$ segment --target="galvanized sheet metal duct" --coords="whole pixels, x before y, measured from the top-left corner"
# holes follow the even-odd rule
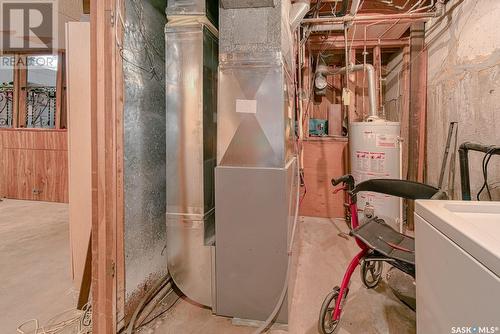
[[[218,24],[218,1],[208,0],[167,0],[167,6],[166,13],[168,17],[183,16],[206,16],[217,28]]]
[[[221,26],[224,24],[224,31],[220,33],[220,45],[221,63],[226,63],[238,62],[239,60],[266,63],[275,59],[282,61],[285,65],[285,69],[292,78],[295,69],[294,54],[294,45],[289,18],[291,5],[289,0],[274,0],[274,7],[266,7],[235,9],[232,8],[221,10],[220,16]]]
[[[246,319],[264,320],[270,315],[278,300],[285,281],[288,259],[288,239],[293,219],[294,206],[291,202],[296,170],[293,149],[294,82],[293,77],[295,72],[294,47],[290,23],[290,11],[291,5],[289,0],[274,0],[273,5],[247,8],[222,7],[220,15],[220,43],[218,130],[216,180],[216,292],[217,314]],[[278,322],[288,322],[287,304],[285,300],[277,317]]]
[[[291,126],[292,120],[290,116],[293,109],[293,87],[282,65],[277,60],[270,60],[268,64],[250,63],[246,62],[229,64],[221,64],[220,71],[219,125],[218,165],[229,166],[262,167],[284,167],[293,154]]]
[[[195,22],[187,25],[184,21],[183,25],[167,24],[165,31],[166,45],[167,157],[167,240],[168,269],[177,286],[191,299],[204,305],[212,306],[212,277],[213,261],[212,257],[214,238],[214,171],[216,160],[216,140],[217,78],[218,41],[216,37],[205,24]]]
[[[293,75],[295,68],[293,43],[289,20],[290,4],[289,0],[275,0],[275,7],[265,7],[241,9],[227,9],[221,11],[220,62],[220,78],[218,151],[217,153],[218,165],[225,166],[270,167],[284,167],[293,155],[293,126],[294,98]]]
[[[124,110],[124,162],[124,234],[126,301],[133,303],[134,298],[142,298],[143,288],[165,274],[167,258],[164,250],[166,242],[165,223],[165,199],[166,195],[165,170],[165,86],[164,40],[163,30],[166,20],[163,7],[159,9],[152,5],[154,1],[142,1],[126,0],[125,5],[125,29],[123,39]]]

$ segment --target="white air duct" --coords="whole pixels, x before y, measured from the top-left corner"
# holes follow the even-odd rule
[[[290,11],[289,18],[291,30],[294,31],[299,25],[302,20],[308,12],[310,8],[310,1],[308,0],[302,0],[292,4]]]

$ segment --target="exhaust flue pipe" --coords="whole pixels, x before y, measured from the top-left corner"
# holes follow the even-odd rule
[[[378,95],[376,91],[376,76],[374,66],[370,64],[363,64],[351,66],[350,71],[354,72],[363,70],[367,72],[368,81],[368,85],[369,109],[369,115],[367,119],[369,121],[378,120]]]
[[[376,78],[374,66],[370,64],[359,64],[357,65],[352,65],[333,70],[329,70],[326,66],[322,66],[318,67],[318,72],[325,75],[329,75],[344,74],[349,70],[349,72],[366,71],[368,79],[368,86],[369,108],[369,114],[366,121],[373,121],[379,119],[378,112],[378,95],[376,92]]]

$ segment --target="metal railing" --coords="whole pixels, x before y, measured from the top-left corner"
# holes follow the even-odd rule
[[[0,86],[0,128],[11,127],[13,123],[13,94],[14,94],[12,86]]]
[[[26,90],[27,95],[26,102],[26,127],[31,128],[55,128],[56,100],[56,87],[44,86],[46,87],[28,87]]]

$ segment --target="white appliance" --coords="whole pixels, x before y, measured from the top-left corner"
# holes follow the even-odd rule
[[[386,178],[401,179],[401,175],[399,138],[400,134],[400,123],[396,122],[389,122],[381,120],[370,122],[355,122],[350,124],[351,169],[355,182],[358,183],[369,179]],[[358,195],[358,206],[363,210],[367,205],[373,209],[364,211],[369,212],[374,211],[375,215],[383,219],[396,230],[400,229],[401,202],[399,198],[383,194],[368,192],[360,192]]]
[[[415,218],[417,306],[417,334],[468,333],[500,333],[500,202],[476,202],[423,200],[416,202]]]

